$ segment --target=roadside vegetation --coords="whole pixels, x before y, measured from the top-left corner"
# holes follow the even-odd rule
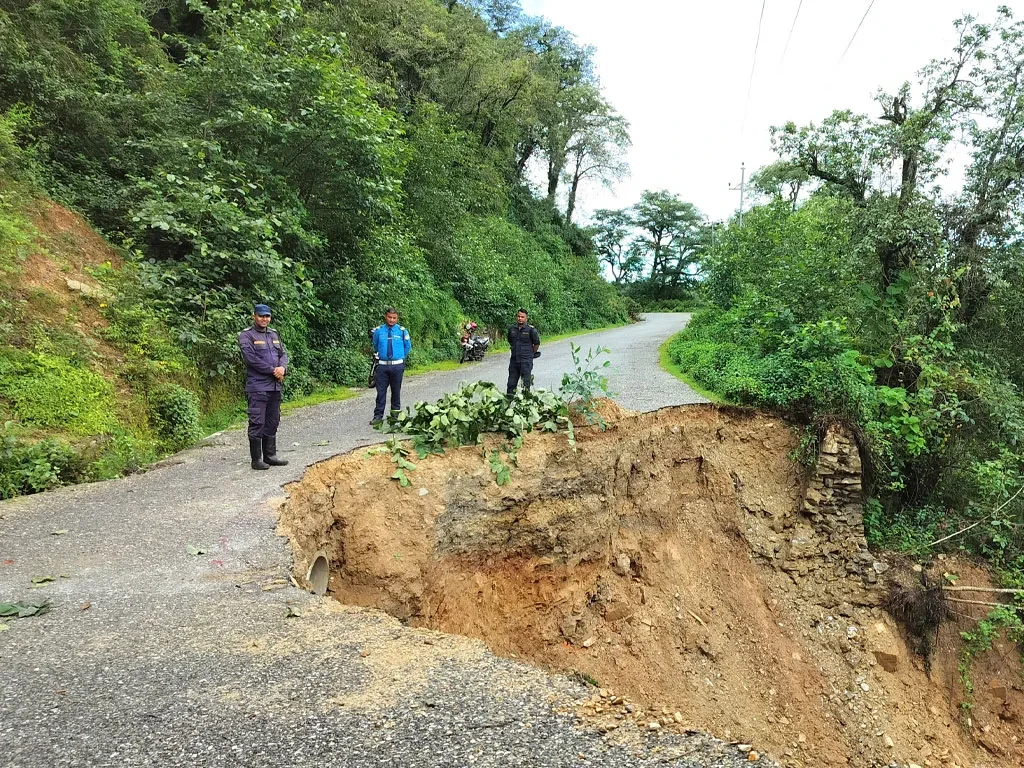
[[[413,336],[412,369],[456,357],[462,321],[500,329],[524,306],[545,336],[626,322],[631,304],[603,279],[593,238],[572,219],[585,186],[621,176],[629,126],[604,98],[593,70],[593,52],[559,27],[523,15],[516,2],[411,0],[260,0],[250,3],[43,0],[3,5],[0,16],[0,330],[5,331],[0,353],[0,498],[132,471],[236,418],[241,392],[237,332],[248,324],[253,302],[269,302],[292,359],[285,396],[295,399],[360,384],[369,372],[367,332],[393,304]],[[107,260],[81,260],[34,226],[34,211],[50,199],[80,214],[114,246]],[[44,255],[55,271],[96,288],[73,302],[88,319],[64,317],[31,255]]]
[[[817,124],[780,126],[772,132],[778,161],[754,177],[761,203],[724,228],[699,258],[705,307],[667,348],[672,361],[696,383],[731,401],[785,412],[812,426],[821,419],[838,418],[855,427],[870,459],[870,497],[864,518],[870,543],[925,559],[941,551],[962,551],[986,560],[1008,588],[1024,587],[1024,351],[1024,252],[1021,239],[1024,156],[1024,101],[1018,83],[1024,60],[1024,26],[1003,9],[990,24],[967,18],[958,23],[959,42],[949,56],[922,68],[918,84],[878,93],[878,110],[869,115],[839,110]],[[964,150],[970,154],[961,186],[954,187],[946,171],[949,159]],[[1020,624],[1021,596],[1009,591],[1018,608],[994,609]],[[1014,626],[993,619],[984,626]]]

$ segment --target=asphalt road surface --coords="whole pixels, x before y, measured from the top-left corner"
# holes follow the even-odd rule
[[[296,480],[310,463],[380,439],[368,426],[374,396],[369,392],[355,399],[303,409],[283,419],[278,444],[291,465],[265,472],[250,471],[244,431],[226,431],[140,475],[0,502],[0,600],[50,601],[50,612],[40,617],[0,620],[8,628],[0,633],[0,765],[47,768],[62,766],[454,766],[563,766],[744,765],[746,756],[706,736],[638,735],[640,746],[627,747],[588,728],[565,709],[586,692],[580,684],[489,653],[476,641],[409,628],[378,612],[345,608],[287,585],[291,560],[286,541],[273,532],[284,483]],[[685,325],[686,315],[652,314],[641,324],[575,338],[582,347],[604,346],[612,349],[612,387],[623,405],[639,410],[703,400],[658,366],[658,345]],[[505,383],[507,355],[495,355],[478,364],[406,379],[405,402],[435,398],[472,378]],[[554,386],[570,364],[569,339],[543,346],[536,373],[539,386]],[[54,578],[33,588],[33,578]]]

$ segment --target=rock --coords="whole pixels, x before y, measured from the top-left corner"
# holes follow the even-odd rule
[[[612,570],[620,576],[626,576],[630,575],[632,562],[630,557],[624,553],[619,553],[616,558],[615,562],[612,566]]]
[[[612,622],[619,621],[628,618],[633,615],[634,611],[632,607],[627,603],[621,602],[617,602],[609,605],[604,614],[605,621]]]
[[[662,726],[660,722],[656,721],[652,721],[648,723],[648,729],[654,731],[660,730]]]
[[[747,757],[748,761],[753,762],[759,761],[760,757],[759,753],[755,751],[750,751]]]
[[[65,278],[65,282],[69,290],[81,293],[86,296],[93,298],[100,298],[106,296],[106,292],[101,288],[69,278]]]
[[[673,720],[677,723],[682,723],[683,719],[681,713],[677,711],[673,713]]]
[[[798,743],[806,743],[807,739],[805,734],[803,733],[799,733],[798,736]]]
[[[739,752],[750,752],[752,749],[752,745],[748,744],[739,744],[735,746]]]
[[[1006,685],[997,678],[993,678],[990,682],[988,687],[988,691],[991,696],[1001,702],[1006,702],[1008,697],[1008,690]]]
[[[566,639],[571,641],[575,636],[578,630],[579,617],[573,616],[568,616],[562,620],[559,626],[560,632]]]
[[[877,663],[886,671],[890,673],[896,672],[900,656],[901,645],[899,641],[884,622],[875,622],[869,631],[865,633],[865,644],[868,651],[872,653]]]
[[[582,642],[583,647],[588,648],[592,646],[596,642],[596,638],[590,637]]]
[[[891,749],[894,748],[894,743],[891,737],[887,734],[883,736],[883,741],[886,747]]]
[[[847,618],[852,617],[854,613],[854,609],[852,605],[847,602],[843,602],[838,606],[837,611],[839,615]]]

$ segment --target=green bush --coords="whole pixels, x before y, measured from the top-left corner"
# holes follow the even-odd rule
[[[76,482],[81,479],[82,464],[77,454],[71,446],[61,441],[49,439],[34,442],[21,440],[16,434],[12,423],[6,422],[0,434],[0,500],[20,495],[45,491],[63,484]]]
[[[7,348],[0,351],[0,392],[12,405],[13,413],[23,425],[48,429],[58,429],[70,435],[85,436],[111,433],[118,425],[116,417],[116,401],[112,385],[99,374],[58,357]]]
[[[311,374],[305,368],[297,367],[290,367],[284,382],[282,395],[284,400],[290,400],[298,398],[311,393],[316,389],[317,383]]]
[[[195,443],[201,436],[199,399],[193,392],[173,383],[165,383],[149,393],[149,401],[153,423],[162,442],[169,450],[176,451]]]
[[[327,350],[316,352],[311,363],[311,371],[316,378],[322,382],[350,386],[357,385],[365,381],[369,373],[370,361],[368,353],[349,348],[333,348]]]
[[[115,478],[140,472],[157,459],[157,443],[151,439],[135,437],[127,434],[120,434],[112,437],[96,460],[88,466],[88,475],[90,480],[102,480]]]

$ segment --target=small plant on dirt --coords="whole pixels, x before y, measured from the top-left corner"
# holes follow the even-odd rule
[[[392,461],[397,467],[391,478],[397,480],[403,488],[412,485],[407,473],[415,470],[417,465],[406,458],[411,451],[401,443],[396,436],[391,436],[385,444],[372,448],[367,452],[367,457],[384,453],[389,454]]]
[[[512,467],[516,465],[524,434],[532,431],[565,432],[570,446],[575,450],[576,444],[571,414],[580,414],[591,424],[606,426],[595,406],[596,397],[608,395],[608,377],[602,372],[610,367],[610,361],[600,361],[600,356],[610,351],[602,348],[588,350],[586,358],[581,360],[579,346],[571,345],[575,371],[563,375],[562,386],[557,393],[545,389],[521,390],[510,399],[491,382],[470,383],[432,403],[423,401],[379,426],[382,431],[409,434],[412,448],[421,460],[432,454],[442,454],[446,448],[482,444],[485,434],[504,435],[507,441],[502,447],[483,451],[483,457],[488,463],[498,485],[510,483]],[[388,448],[398,468],[392,477],[405,486],[409,484],[406,471],[416,467],[403,457],[409,452],[403,448]],[[399,445],[393,436],[387,445]]]
[[[960,682],[968,699],[974,694],[974,686],[972,672],[973,663],[982,654],[990,650],[995,639],[1005,630],[1007,639],[1018,644],[1024,643],[1024,622],[1021,618],[1019,606],[1006,605],[993,608],[984,619],[980,619],[973,630],[960,633],[964,644],[961,650],[958,671]],[[962,704],[962,708],[969,711],[971,705],[969,700]]]
[[[596,688],[600,688],[599,681],[588,673],[574,670],[567,674],[569,678],[575,682]]]
[[[595,403],[598,398],[610,396],[608,374],[612,361],[600,359],[603,354],[610,354],[610,349],[601,347],[588,349],[586,357],[581,360],[581,347],[570,342],[570,348],[575,371],[563,373],[560,391],[561,398],[572,412],[581,414],[589,424],[598,424],[603,430],[607,425],[596,409]]]
[[[536,429],[552,432],[564,429],[572,438],[573,434],[567,406],[557,395],[542,389],[518,393],[510,400],[490,382],[476,382],[465,386],[433,403],[419,402],[409,411],[400,414],[382,428],[392,432],[410,434],[412,449],[421,460],[432,454],[442,454],[446,448],[482,444],[484,434],[502,434],[509,440],[504,447],[483,453],[500,486],[511,481],[511,465],[515,465],[523,434]],[[415,466],[403,458],[406,467],[396,458],[396,449],[389,449],[398,468],[394,476],[404,486],[405,471]],[[398,446],[396,437],[391,440]]]

